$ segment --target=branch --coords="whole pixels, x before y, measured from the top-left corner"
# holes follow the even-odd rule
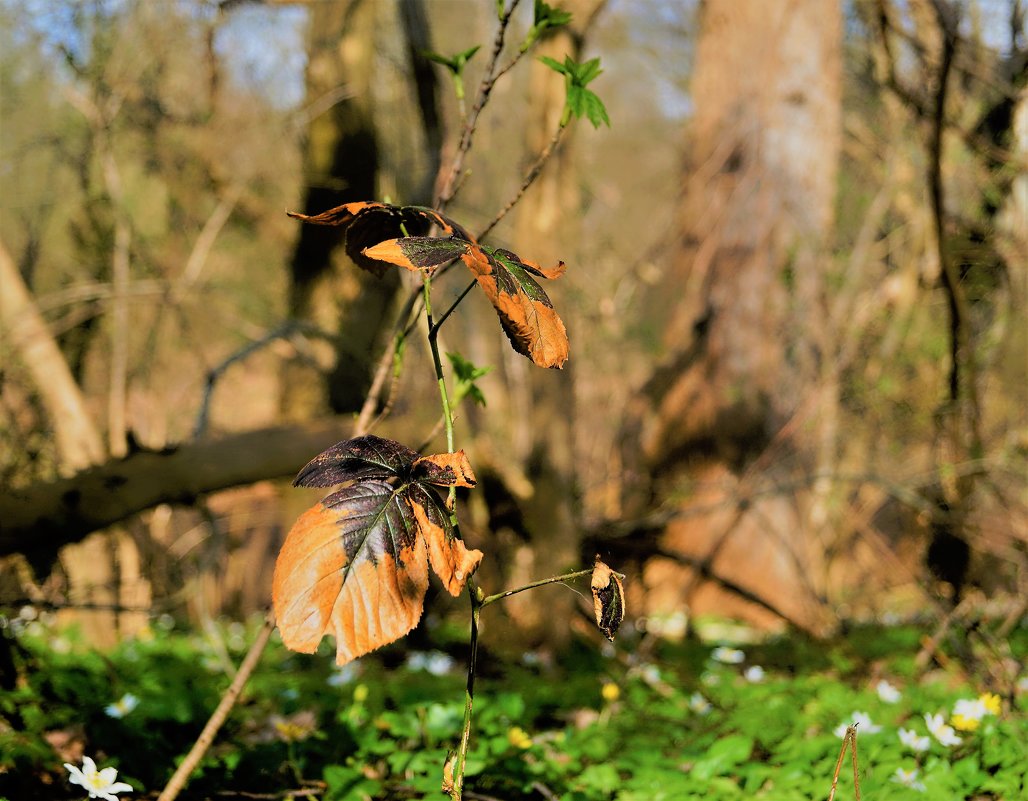
[[[158,797],[158,801],[172,801],[177,797],[211,745],[257,664],[266,646],[275,627],[274,615],[268,610],[264,624],[246,655],[230,686],[222,697],[217,707],[190,751],[179,765],[170,781]]]
[[[4,245],[0,241],[0,321],[15,351],[29,371],[48,412],[56,436],[61,466],[69,470],[80,470],[97,463],[105,457],[103,442],[88,411],[81,390],[72,375],[67,363],[41,315],[13,260]],[[0,513],[0,521],[6,517]]]
[[[969,314],[957,267],[949,257],[945,243],[945,202],[942,172],[943,140],[945,129],[945,108],[957,42],[958,9],[946,0],[934,0],[933,5],[942,36],[942,49],[928,149],[928,180],[931,198],[935,240],[943,287],[948,300],[950,335],[950,355],[949,398],[960,422],[968,422],[972,455],[977,456],[981,454],[976,366],[972,347]],[[964,432],[960,432],[958,436],[963,445]],[[966,419],[964,403],[968,414]]]
[[[0,556],[16,553],[46,559],[64,545],[79,541],[90,533],[119,522],[162,503],[187,504],[208,493],[263,480],[292,477],[311,455],[352,434],[352,419],[343,417],[245,432],[213,440],[194,442],[161,451],[138,451],[59,481],[6,490],[0,497]]]
[[[488,100],[496,80],[513,66],[513,61],[497,73],[496,65],[503,48],[507,29],[512,15],[520,0],[512,0],[511,6],[501,16],[490,59],[479,87],[478,95],[468,117],[455,155],[445,180],[441,185],[432,205],[438,211],[443,211],[455,193],[458,179],[461,173],[465,157],[470,149],[478,118]]]

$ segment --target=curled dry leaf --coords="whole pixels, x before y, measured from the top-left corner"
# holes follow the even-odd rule
[[[515,350],[542,367],[561,368],[568,358],[569,346],[566,329],[547,295],[535,278],[556,279],[566,270],[563,261],[553,268],[544,268],[507,250],[491,249],[473,242],[450,238],[405,237],[383,242],[365,250],[364,255],[369,258],[403,267],[409,270],[433,269],[458,257],[473,274],[478,284],[495,308],[503,329]]]
[[[496,310],[503,329],[515,350],[543,368],[561,368],[568,358],[569,344],[565,327],[536,278],[556,279],[566,271],[563,262],[552,268],[545,268],[510,251],[482,246],[459,224],[431,209],[415,206],[397,206],[374,202],[354,202],[311,216],[290,212],[291,216],[308,223],[342,227],[345,231],[347,253],[356,264],[379,275],[390,265],[431,273],[442,265],[459,258],[468,267]],[[426,236],[434,226],[440,235]]]
[[[312,216],[287,211],[290,216],[310,224],[340,227],[344,229],[346,252],[356,265],[381,276],[387,268],[383,261],[363,254],[365,250],[383,241],[403,236],[422,237],[435,226],[446,236],[452,236],[464,240],[472,240],[471,235],[459,224],[429,208],[417,206],[398,206],[374,201],[363,201],[345,204]]]
[[[594,603],[594,613],[597,625],[607,638],[611,641],[623,621],[625,613],[624,589],[620,577],[609,568],[597,554],[591,580],[591,587]]]
[[[339,443],[313,459],[299,474],[295,483],[302,486],[329,486],[349,482],[303,514],[291,528],[276,562],[273,584],[274,609],[283,641],[291,650],[312,653],[326,633],[336,637],[336,661],[341,665],[409,633],[421,618],[430,565],[450,593],[457,596],[484,556],[480,551],[468,549],[457,535],[444,504],[431,486],[473,486],[475,478],[464,452],[424,457],[394,441],[368,435]]]

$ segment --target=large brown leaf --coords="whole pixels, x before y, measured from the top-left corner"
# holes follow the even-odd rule
[[[409,633],[420,620],[430,565],[450,593],[458,596],[483,557],[479,550],[469,550],[457,536],[444,503],[430,486],[474,486],[474,475],[463,452],[423,457],[398,443],[371,435],[339,443],[314,459],[300,473],[295,483],[307,486],[326,486],[351,481],[302,515],[290,530],[276,563],[273,585],[274,610],[285,645],[293,650],[312,653],[326,634],[335,636],[337,662],[341,665]]]

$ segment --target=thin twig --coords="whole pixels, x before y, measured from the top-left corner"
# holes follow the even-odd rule
[[[852,729],[851,746],[851,752],[853,772],[854,784],[855,801],[860,801],[859,775],[858,764],[857,742],[856,731],[856,723],[847,729]]]
[[[205,434],[209,423],[210,406],[217,383],[228,368],[234,364],[247,358],[277,340],[287,338],[293,334],[299,332],[331,341],[336,340],[334,336],[308,324],[295,320],[289,320],[244,346],[229,356],[208,372],[203,395],[192,435],[197,438]]]
[[[828,797],[828,801],[834,801],[835,796],[842,765],[847,748],[852,741],[854,748],[854,760],[856,759],[855,755],[856,733],[856,724],[851,724],[846,729],[840,751],[835,768],[830,792]],[[856,766],[855,760],[853,765]]]
[[[436,182],[439,188],[432,204],[435,209],[443,211],[455,193],[457,179],[461,174],[466,156],[470,149],[480,113],[486,104],[497,79],[512,66],[513,62],[501,71],[496,72],[496,67],[505,42],[505,37],[511,17],[520,0],[512,0],[510,7],[500,16],[498,29],[494,40],[493,49],[480,84],[477,97],[463,129],[460,141],[446,178],[442,183]]]
[[[269,609],[263,625],[240,666],[238,672],[196,741],[173,775],[171,779],[158,797],[157,801],[173,801],[183,789],[189,778],[213,742],[216,735],[235,703],[245,684],[256,667],[275,626],[274,614]]]
[[[512,198],[483,230],[478,236],[480,240],[485,238],[493,229],[513,208],[536,179],[544,166],[557,149],[564,133],[567,128],[567,124],[561,124],[557,129],[547,145],[527,172],[518,190]]]
[[[483,607],[521,592],[550,584],[572,580],[584,576],[592,574],[594,569],[590,568],[532,582],[526,585],[485,597],[481,603]],[[624,578],[624,574],[616,574],[620,578]]]

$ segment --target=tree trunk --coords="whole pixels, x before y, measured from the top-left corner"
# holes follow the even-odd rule
[[[538,370],[503,344],[507,381],[505,399],[525,412],[508,416],[515,428],[507,457],[520,466],[522,474],[532,478],[531,496],[525,504],[523,520],[527,540],[514,545],[515,552],[506,561],[512,566],[507,581],[514,586],[581,566],[581,535],[575,453],[575,421],[574,354],[562,371]],[[548,266],[561,260],[563,244],[574,241],[579,232],[573,228],[580,202],[572,173],[571,134],[584,120],[573,123],[561,140],[561,144],[515,209],[515,243],[524,243],[524,254]],[[572,631],[568,625],[553,625],[553,620],[571,620],[579,598],[561,587],[555,587],[514,596],[505,604],[519,629],[531,641],[559,647]],[[532,111],[526,126],[527,151],[524,165],[531,165],[550,143],[559,125],[567,95],[564,84],[551,70],[536,69],[531,72],[529,89]],[[589,28],[606,0],[573,0],[560,6],[573,14],[571,22],[541,42],[536,53],[563,62],[566,55],[580,60]],[[559,300],[572,279],[565,277],[551,288],[558,310],[563,306]],[[573,334],[574,322],[562,311]]]
[[[355,268],[342,251],[342,231],[333,227],[300,225],[291,267],[290,315],[338,335],[339,343],[333,354],[321,354],[327,363],[320,370],[301,358],[287,364],[284,370],[281,407],[287,419],[299,422],[319,415],[329,408],[340,413],[359,410],[372,381],[375,357],[400,283],[396,271],[390,271],[380,278]],[[312,103],[332,92],[345,90],[345,98],[309,122],[304,158],[305,190],[303,213],[315,214],[343,203],[375,199],[379,157],[374,125],[373,81],[378,4],[369,0],[316,3],[310,8],[309,59],[307,74],[307,98]]]
[[[813,444],[798,435],[798,412],[818,373],[817,356],[825,325],[821,296],[823,246],[832,229],[841,123],[841,17],[838,3],[811,0],[772,5],[757,0],[708,0],[703,5],[692,92],[695,111],[690,128],[690,156],[680,217],[681,243],[651,308],[667,320],[665,341],[670,357],[657,369],[633,402],[624,436],[625,463],[635,469],[625,478],[635,495],[628,507],[641,510],[674,497],[704,508],[667,526],[662,547],[705,562],[717,574],[772,597],[796,619],[811,619],[810,599],[817,596],[818,556],[804,533],[804,501],[790,495],[751,498],[755,481],[810,461]],[[728,614],[722,592],[675,563],[651,564],[645,578],[656,607],[671,608],[686,603]],[[746,604],[739,612],[766,619],[767,613]]]

